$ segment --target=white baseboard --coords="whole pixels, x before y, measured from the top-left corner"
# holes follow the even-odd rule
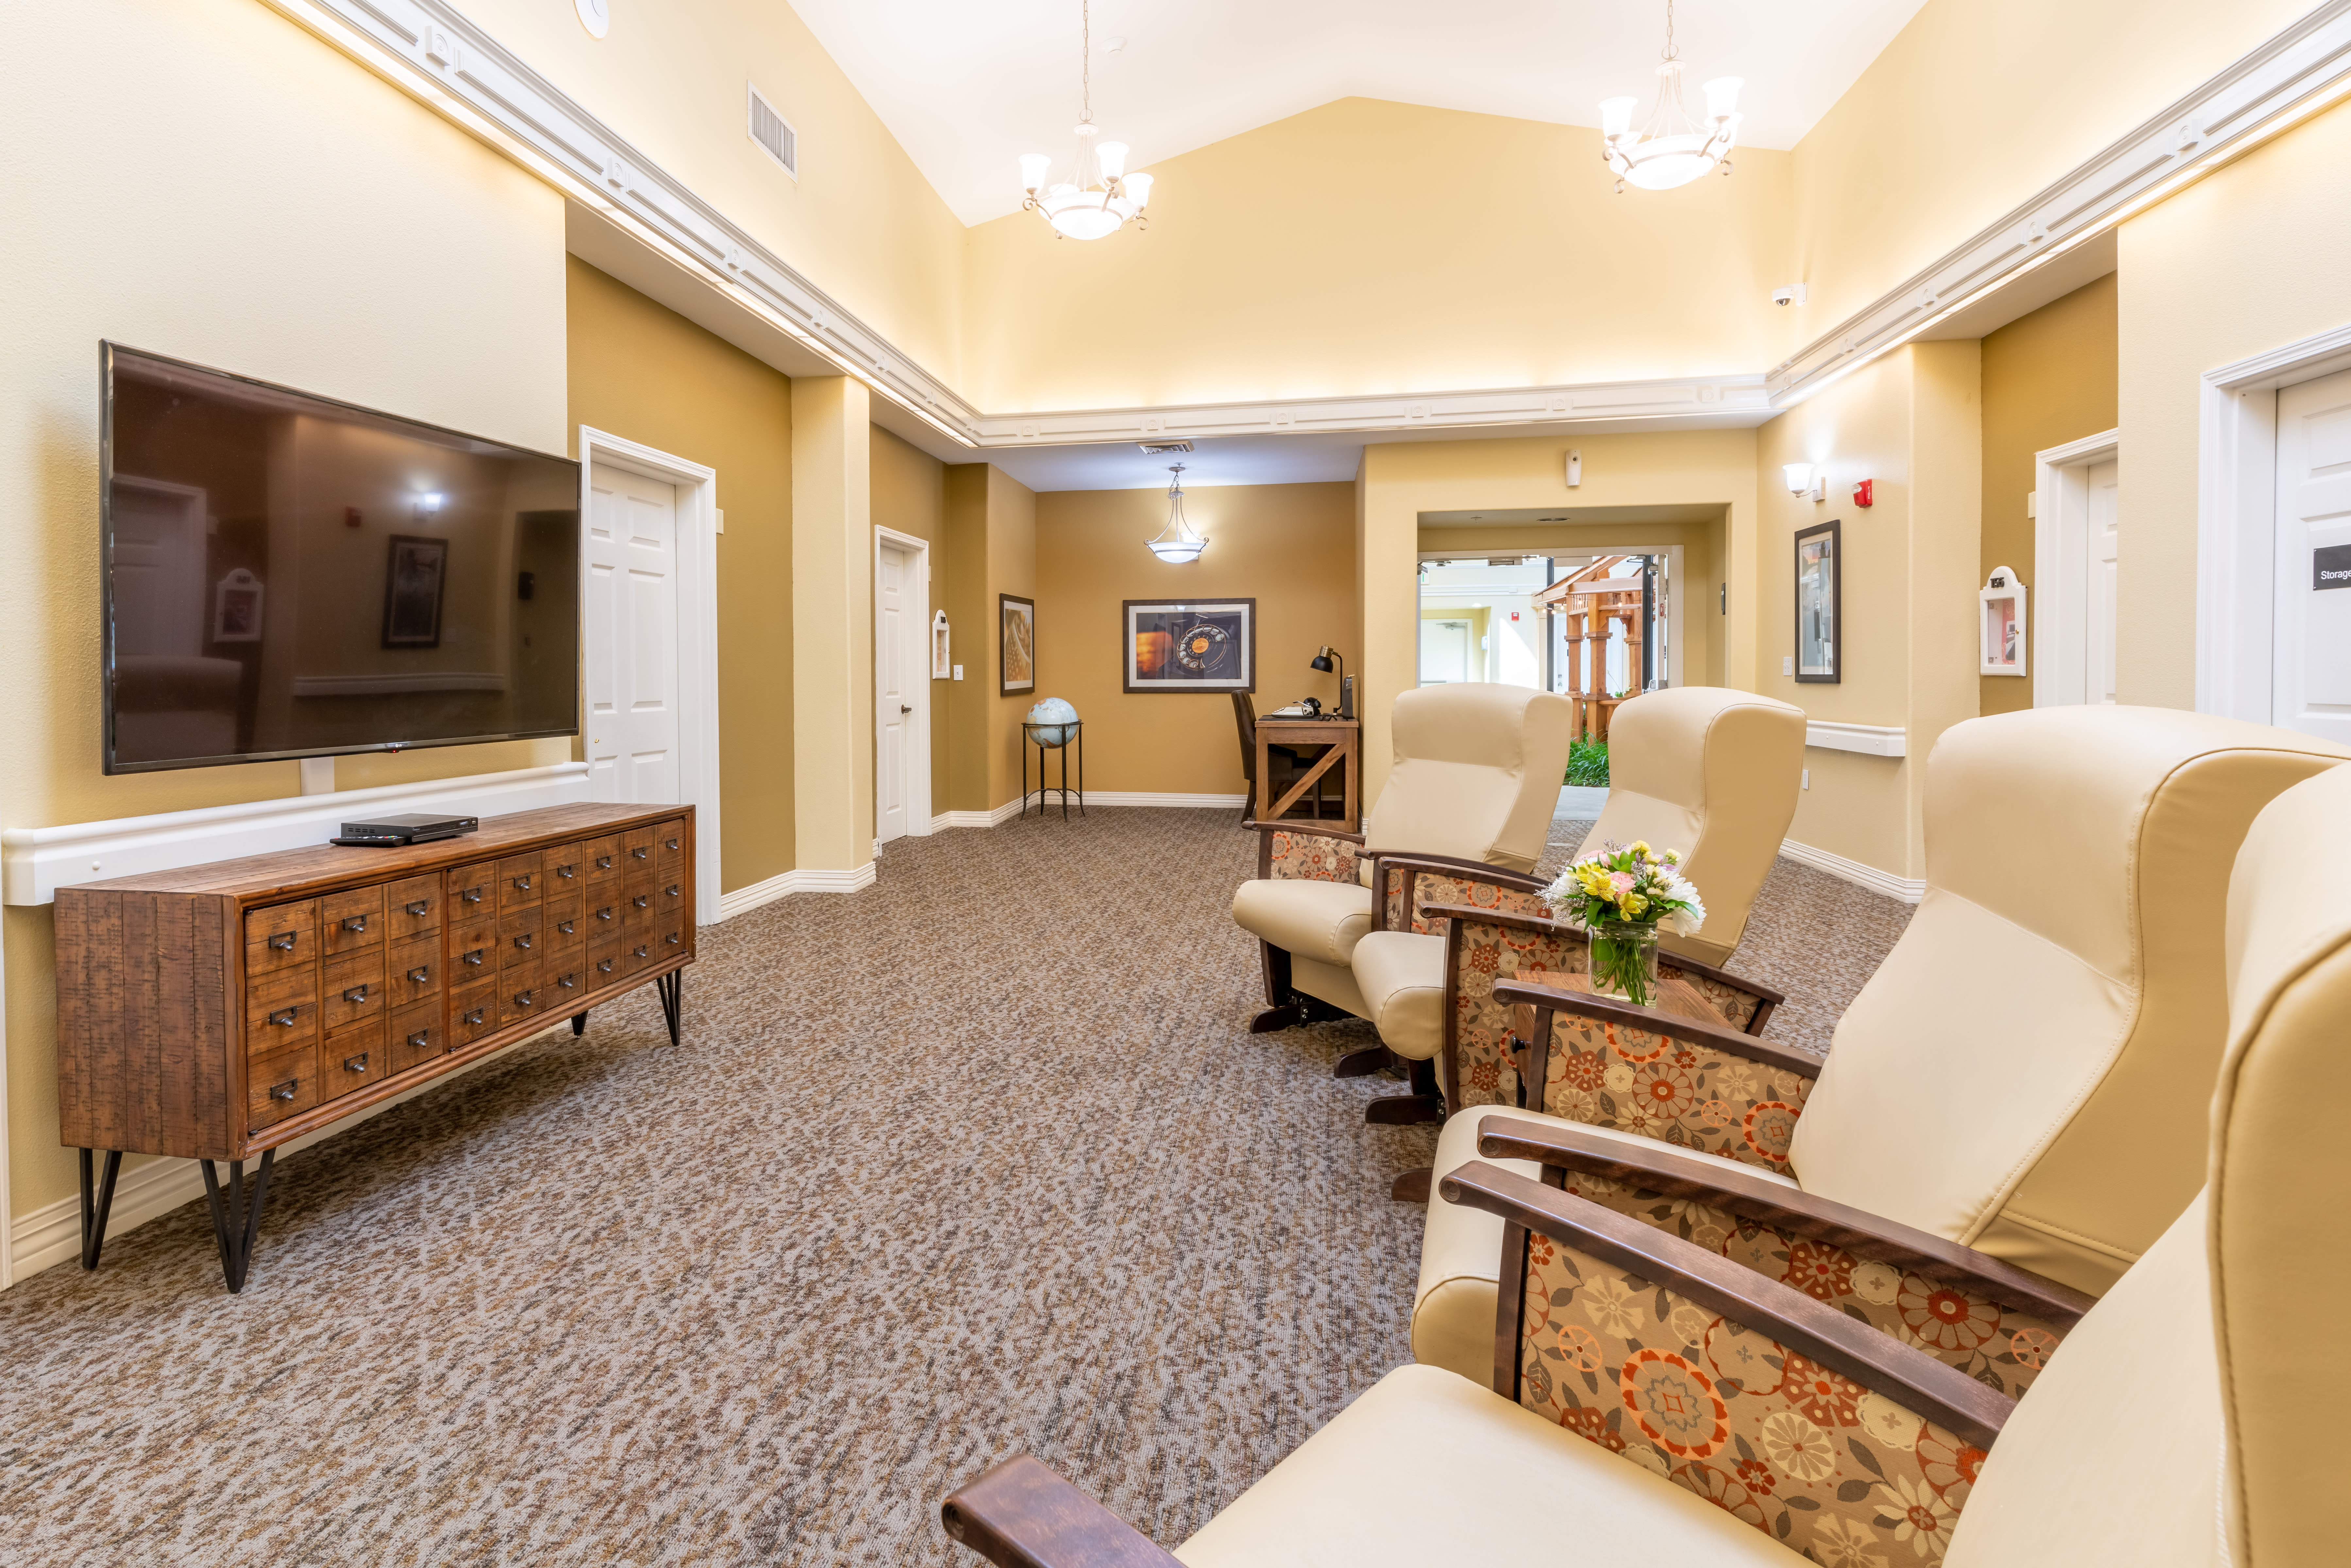
[[[1210,809],[1237,810],[1246,805],[1249,798],[1245,794],[1174,793],[1165,792],[1095,790],[1087,792],[1082,798],[1086,805],[1186,809]],[[1048,791],[1045,798],[1049,805],[1059,799],[1055,793]]]
[[[934,816],[931,830],[935,832],[953,828],[989,828],[1011,820],[1021,812],[1023,801],[1017,798],[987,810],[952,810]]]
[[[1924,879],[1909,879],[1793,840],[1784,840],[1779,852],[1784,857],[1855,883],[1874,892],[1913,904],[1919,903],[1927,885]]]
[[[139,1226],[204,1196],[200,1163],[192,1159],[160,1158],[124,1170],[118,1179],[106,1230],[110,1245]],[[55,1265],[78,1260],[80,1249],[79,1198],[77,1193],[32,1212],[16,1216],[10,1228],[12,1284]],[[501,1060],[517,1047],[568,1027],[567,1019],[326,1127],[281,1145],[276,1153],[282,1157],[340,1134],[423,1092],[451,1082],[489,1061]],[[93,1175],[102,1176],[102,1158]]]
[[[718,902],[718,918],[723,921],[796,893],[854,893],[873,885],[877,877],[876,862],[869,862],[859,867],[847,870],[795,869],[747,886],[722,893]]]

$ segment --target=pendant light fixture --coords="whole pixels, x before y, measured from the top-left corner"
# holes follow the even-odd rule
[[[1196,560],[1209,540],[1190,528],[1184,515],[1180,476],[1185,465],[1170,465],[1169,513],[1167,525],[1159,536],[1147,542],[1147,547],[1163,563],[1187,564]]]
[[[1729,76],[1704,83],[1708,111],[1702,123],[1693,118],[1685,106],[1681,84],[1682,66],[1675,38],[1672,0],[1667,0],[1667,41],[1656,71],[1659,81],[1657,100],[1647,123],[1636,133],[1630,125],[1638,99],[1629,95],[1601,102],[1604,161],[1617,175],[1616,191],[1622,194],[1626,183],[1649,190],[1671,189],[1685,184],[1719,167],[1725,176],[1732,171],[1729,157],[1741,118],[1735,107],[1744,79]]]
[[[1123,142],[1094,143],[1099,131],[1092,121],[1090,94],[1090,0],[1081,0],[1081,116],[1074,130],[1078,141],[1073,171],[1069,181],[1046,185],[1052,160],[1044,152],[1021,155],[1022,182],[1026,195],[1022,209],[1040,212],[1061,238],[1095,239],[1117,231],[1132,219],[1141,226],[1153,182],[1151,174],[1124,172],[1128,148]]]

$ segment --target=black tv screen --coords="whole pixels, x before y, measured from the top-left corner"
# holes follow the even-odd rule
[[[105,771],[114,773],[577,734],[579,696],[579,463],[110,344],[103,345],[102,552]]]

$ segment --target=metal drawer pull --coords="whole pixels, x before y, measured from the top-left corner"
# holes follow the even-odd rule
[[[354,1072],[363,1072],[368,1070],[369,1053],[363,1052],[355,1056],[344,1059],[343,1065],[347,1071]]]
[[[269,1087],[267,1092],[268,1097],[274,1100],[291,1102],[297,1097],[298,1079]]]
[[[597,961],[597,967],[598,972],[609,974],[613,970],[613,960],[610,959]]]
[[[298,1011],[297,1008],[288,1008],[279,1012],[273,1012],[267,1015],[267,1022],[274,1025],[291,1027],[297,1020]]]
[[[531,934],[527,933],[517,936],[514,940],[518,949],[528,950],[532,947],[532,937]]]
[[[674,897],[680,896],[682,890],[682,884],[674,883],[669,885],[666,891],[667,895]]]
[[[479,887],[461,891],[460,896],[463,901],[476,903],[483,901],[486,889]]]
[[[609,855],[604,855],[597,858],[597,867],[601,870],[611,870],[613,863],[612,857]]]
[[[342,923],[342,928],[349,932],[364,933],[367,928],[367,916],[363,915],[346,918]]]
[[[557,875],[566,879],[573,879],[576,875],[576,864],[567,864],[557,867]]]
[[[567,974],[559,977],[557,983],[563,988],[576,988],[577,972],[570,974]]]
[[[532,873],[526,873],[520,876],[511,879],[515,886],[520,891],[529,891],[532,883]]]
[[[667,936],[666,942],[671,945],[679,945],[682,941],[682,934],[674,932]]]
[[[531,991],[528,990],[515,994],[514,1000],[517,1007],[528,1008],[534,1005]]]
[[[636,847],[631,849],[630,852],[633,858],[643,859],[648,857],[650,850],[644,847]]]
[[[274,936],[268,938],[266,944],[269,948],[284,951],[291,952],[297,945],[298,933],[288,932],[279,936]]]
[[[429,983],[429,966],[421,966],[410,971],[407,977],[416,984]]]
[[[462,1016],[461,1022],[470,1025],[479,1025],[485,1021],[485,1009],[475,1008]]]
[[[421,899],[410,903],[405,907],[405,911],[413,916],[423,917],[429,914],[431,906],[429,899]]]
[[[416,1031],[408,1037],[408,1044],[413,1048],[423,1048],[429,1041],[429,1029]]]
[[[558,928],[561,933],[569,935],[573,933],[575,929],[575,922],[569,920],[559,923]]]
[[[676,838],[670,838],[666,842],[666,848],[674,852],[679,850],[681,841]]]
[[[649,907],[649,895],[634,895],[631,901],[632,907],[642,909]]]
[[[354,1003],[364,1003],[368,997],[368,986],[364,984],[347,990],[343,993],[343,999]]]
[[[640,945],[633,949],[633,956],[641,959],[649,957],[649,946],[645,945]]]
[[[615,909],[611,906],[604,906],[597,911],[597,918],[605,921],[610,921],[614,918]]]
[[[482,966],[485,958],[485,949],[477,948],[466,952],[463,956],[463,962],[472,966]]]

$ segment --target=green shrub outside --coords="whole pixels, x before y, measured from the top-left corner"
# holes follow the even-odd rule
[[[1610,783],[1606,742],[1586,737],[1573,741],[1563,782],[1566,786],[1606,788]]]

